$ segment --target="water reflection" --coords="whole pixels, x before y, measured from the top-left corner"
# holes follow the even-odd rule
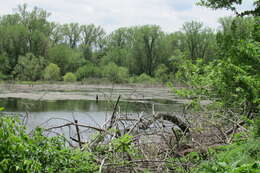
[[[47,101],[37,100],[39,101],[25,99],[13,98],[8,98],[6,99],[0,99],[0,107],[5,107],[5,112],[20,113],[29,112],[29,120],[27,126],[30,129],[34,129],[35,127],[40,125],[45,127],[49,127],[62,124],[67,123],[64,119],[71,121],[77,119],[80,123],[97,127],[102,125],[109,117],[112,114],[114,102],[103,101],[95,102],[97,101],[83,100],[67,100]],[[120,110],[122,114],[128,114],[144,112],[148,113],[152,111],[152,104],[156,105],[155,106],[155,111],[160,111],[171,112],[181,110],[181,105],[171,101],[163,100],[151,100],[144,103],[140,102],[131,102],[123,101],[119,103]],[[47,120],[52,119],[51,122]]]

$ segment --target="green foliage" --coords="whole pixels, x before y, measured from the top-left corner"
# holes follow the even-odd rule
[[[0,74],[0,80],[4,80],[8,77],[5,75],[4,75],[1,71]]]
[[[106,77],[113,82],[118,83],[124,83],[128,81],[129,76],[127,68],[123,67],[120,67],[113,63],[111,63],[109,64],[104,67],[103,68],[103,76]]]
[[[98,168],[96,164],[92,154],[88,152],[83,152],[77,149],[71,149],[66,147],[64,141],[63,137],[58,137],[48,138],[42,135],[42,129],[37,129],[31,137],[26,133],[24,128],[20,122],[16,118],[8,117],[0,117],[0,140],[1,138],[0,147],[0,172],[13,173],[17,172],[21,173],[26,172],[91,172],[97,171]]]
[[[74,73],[69,72],[67,73],[63,76],[63,80],[66,82],[73,82],[77,81],[77,79],[76,75],[72,74]]]
[[[1,55],[0,53],[0,65],[1,63],[0,70],[0,80],[3,80],[8,78],[8,72],[11,70],[10,65],[10,60],[8,56],[7,57],[6,53],[2,53]]]
[[[55,64],[51,63],[45,68],[44,73],[43,75],[45,80],[52,81],[56,81],[60,79],[60,68]]]
[[[50,62],[58,65],[61,69],[61,75],[63,75],[67,72],[75,72],[79,67],[85,63],[85,61],[82,56],[81,52],[78,51],[71,48],[64,44],[60,44],[62,45],[57,45],[51,48],[50,49],[48,54]]]
[[[160,65],[159,65],[155,71],[155,78],[159,81],[163,83],[167,82],[169,79],[169,71],[166,65],[162,64]]]
[[[114,150],[114,151],[119,152],[124,152],[131,153],[133,151],[133,147],[132,149],[131,145],[133,141],[132,140],[133,137],[128,135],[129,134],[125,134],[125,135],[112,141],[112,143],[111,144]]]
[[[37,57],[30,53],[29,53],[24,56],[19,56],[18,62],[16,66],[15,65],[14,73],[17,74],[17,78],[20,80],[28,80],[35,81],[41,79],[42,75],[42,69],[44,69],[45,65],[45,59],[42,57]]]
[[[134,83],[138,83],[149,84],[155,84],[156,82],[156,80],[150,76],[144,73],[143,74],[139,75],[141,76],[133,77],[129,80]]]
[[[254,3],[254,9],[250,10],[244,10],[244,11],[239,13],[237,10],[238,8],[239,10],[239,6],[243,5],[246,0],[231,0],[227,1],[219,0],[200,0],[198,4],[204,6],[214,9],[218,9],[223,8],[234,11],[237,14],[235,15],[240,15],[244,16],[245,15],[249,15],[260,16],[260,10],[259,12],[260,6],[260,2],[259,0],[255,0]]]
[[[88,78],[98,78],[102,76],[102,73],[101,68],[100,68],[96,66],[90,62],[87,62],[86,65],[85,65],[81,67],[77,70],[76,75],[78,80],[82,80]]]
[[[184,34],[185,46],[189,53],[189,57],[191,58],[194,63],[196,59],[200,58],[205,60],[206,61],[210,60],[215,58],[216,43],[215,36],[213,32],[210,28],[204,28],[202,23],[194,21],[190,22],[188,22],[183,25]]]
[[[207,64],[202,60],[198,59],[197,61],[193,62],[186,60],[179,65],[176,77],[178,78],[192,88],[188,89],[184,89],[181,91],[175,91],[183,96],[201,99],[201,98],[210,100],[214,103],[219,102],[223,105],[222,109],[231,109],[241,115],[246,115],[250,118],[258,112],[260,86],[260,74],[258,69],[260,68],[260,56],[259,42],[252,37],[254,31],[253,28],[246,25],[241,25],[240,27],[250,27],[247,31],[248,38],[242,38],[241,34],[237,34],[238,30],[244,30],[239,28],[237,24],[243,22],[248,19],[236,19],[231,26],[227,25],[225,30],[223,30],[222,37],[226,39],[220,39],[221,44],[219,44],[220,48],[227,43],[230,43],[229,49],[223,49],[223,52],[219,52],[219,56],[224,56],[224,58],[213,61]],[[249,19],[250,23],[254,23],[250,17]],[[228,26],[231,27],[229,32]]]
[[[63,25],[61,30],[64,36],[65,42],[69,47],[73,49],[74,48],[76,48],[77,44],[77,43],[80,39],[80,35],[81,31],[80,27],[78,23],[68,23],[70,24],[65,24]]]
[[[187,38],[194,33],[192,39],[196,41],[192,44],[196,50],[196,58],[204,58],[209,61],[215,58],[215,35],[210,29],[198,28],[198,32],[195,32],[196,27],[191,27],[191,32],[177,32],[169,34],[162,31],[160,27],[156,25],[150,25],[120,28],[107,35],[102,27],[93,25],[80,25],[77,23],[71,23],[62,25],[48,21],[50,14],[44,10],[36,7],[31,10],[28,9],[27,5],[19,5],[15,14],[1,16],[0,21],[0,61],[1,65],[0,70],[2,78],[9,79],[14,78],[24,80],[39,80],[45,75],[41,73],[42,68],[38,73],[32,72],[38,77],[31,77],[31,75],[24,74],[27,70],[23,71],[23,67],[18,65],[21,61],[19,57],[23,57],[30,53],[40,62],[44,59],[46,64],[54,63],[60,67],[60,75],[63,76],[68,72],[75,73],[78,79],[82,80],[86,78],[100,78],[104,77],[117,83],[127,82],[128,74],[134,77],[145,73],[153,77],[157,76],[157,80],[164,82],[170,78],[170,74],[174,74],[177,70],[177,65],[172,62],[172,57],[181,57],[185,55],[193,54],[189,46]],[[110,70],[111,74],[105,74],[102,72],[104,67],[111,63],[121,67],[117,78]],[[168,78],[165,74],[160,75],[164,70],[163,66],[167,67]]]
[[[165,51],[166,45],[165,47],[166,42],[164,42],[165,36],[166,35],[162,32],[160,27],[155,25],[147,25],[143,26],[134,28],[134,38],[133,47],[131,51],[131,57],[132,57],[129,61],[129,68],[131,73],[139,75],[143,73],[145,73],[151,76],[155,75],[154,74],[154,71],[158,65],[165,62],[167,58],[167,52],[169,51]]]
[[[250,137],[249,139],[245,140],[241,140],[241,139],[234,143],[229,145],[224,145],[217,147],[213,148],[209,148],[206,153],[198,152],[192,152],[185,156],[180,158],[170,158],[168,162],[172,162],[171,164],[167,164],[167,167],[177,172],[183,173],[187,172],[202,173],[217,173],[221,172],[240,173],[248,172],[249,173],[257,173],[260,167],[260,161],[259,163],[260,155],[260,148],[259,144],[260,140],[257,138]],[[187,164],[190,167],[186,167]]]
[[[255,137],[258,138],[260,137],[260,118],[258,117],[255,121],[254,134]]]
[[[260,162],[259,164],[260,154],[259,139],[250,139],[250,140],[240,143],[242,142],[235,143],[231,145],[227,146],[224,146],[218,149],[218,148],[215,150],[221,150],[221,152],[217,152],[213,156],[211,160],[209,161],[204,162],[199,165],[195,172],[208,173],[222,172],[241,173],[246,172],[253,173],[257,173],[260,168]]]

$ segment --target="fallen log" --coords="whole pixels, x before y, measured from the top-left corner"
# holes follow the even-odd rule
[[[145,130],[149,128],[151,124],[152,125],[156,120],[162,119],[168,121],[172,123],[178,127],[183,131],[181,132],[187,133],[191,132],[190,131],[188,124],[186,123],[175,115],[174,115],[170,113],[162,113],[158,112],[160,113],[155,114],[154,118],[149,120],[143,120],[139,121],[142,123],[139,126],[140,129]]]
[[[161,119],[171,122],[177,126],[185,133],[189,133],[190,131],[188,126],[187,123],[186,123],[182,120],[176,116],[172,114],[168,113],[157,113],[155,117],[157,119],[163,118]]]

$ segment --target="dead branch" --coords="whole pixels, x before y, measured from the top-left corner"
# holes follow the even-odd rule
[[[111,129],[114,124],[114,123],[116,119],[116,115],[117,107],[121,97],[121,96],[120,94],[114,107],[114,108],[110,121],[110,123],[107,129]]]
[[[55,129],[57,129],[69,126],[75,126],[76,124],[74,123],[66,123],[68,124],[59,125],[61,126],[56,126],[46,129],[45,130],[45,131],[49,131]],[[91,126],[79,124],[77,124],[79,127],[81,127],[93,129],[100,132],[106,132],[106,130],[99,128]]]

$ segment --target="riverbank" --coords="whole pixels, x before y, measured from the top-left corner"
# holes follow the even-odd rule
[[[60,84],[6,84],[0,84],[0,98],[19,98],[35,100],[96,100],[97,95],[99,100],[105,100],[109,99],[112,100],[116,100],[119,95],[121,95],[121,100],[144,100],[159,99],[175,101],[182,102],[186,102],[186,100],[177,99],[177,97],[171,90],[171,89],[161,85],[156,85],[152,86],[137,84],[115,85],[96,85],[75,83],[67,84],[62,83]]]

